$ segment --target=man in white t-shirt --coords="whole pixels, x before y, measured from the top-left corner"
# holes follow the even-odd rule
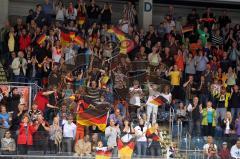
[[[236,159],[240,159],[240,139],[238,139],[235,145],[232,146],[230,153],[232,158]]]
[[[213,145],[215,150],[217,151],[217,145],[215,144],[213,144],[213,137],[212,136],[208,136],[207,138],[207,142],[208,143],[204,144],[203,149],[205,155],[208,156],[209,156],[209,148],[212,143]]]

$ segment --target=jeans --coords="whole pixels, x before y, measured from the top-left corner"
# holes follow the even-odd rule
[[[235,120],[240,112],[240,108],[231,108],[231,112],[233,119],[234,120]]]
[[[63,140],[63,144],[62,142],[63,146],[63,152],[68,152],[69,153],[73,152],[73,145],[74,143],[73,138],[69,137],[64,137]]]
[[[226,113],[226,108],[216,108],[216,118],[218,122],[219,117],[221,117],[221,122],[224,118]]]
[[[136,144],[136,150],[137,156],[138,158],[146,156],[147,150],[147,142],[142,141],[138,141]]]
[[[147,121],[149,124],[150,120],[152,114],[152,124],[155,123],[156,123],[157,116],[158,110],[158,106],[147,105]]]
[[[18,146],[18,154],[21,155],[27,155],[28,151],[31,150],[32,146],[30,145],[22,144],[24,145],[20,144],[16,146]]]
[[[197,121],[191,120],[189,122],[189,133],[193,136],[200,136],[201,132],[201,124],[200,120]]]
[[[161,150],[160,143],[158,142],[153,141],[150,146],[149,148],[150,150],[150,155],[153,156],[160,156],[161,154]]]
[[[207,101],[209,100],[209,96],[211,96],[207,93],[208,94],[202,94],[201,92],[200,97],[200,103],[204,105],[206,105]]]
[[[112,150],[112,156],[113,158],[117,158],[118,156],[118,149],[116,145]]]

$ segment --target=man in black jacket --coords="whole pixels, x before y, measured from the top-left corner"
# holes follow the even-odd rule
[[[229,103],[229,108],[231,108],[231,113],[233,118],[233,122],[237,117],[238,113],[239,115],[240,109],[240,95],[238,85],[234,85],[233,90]]]

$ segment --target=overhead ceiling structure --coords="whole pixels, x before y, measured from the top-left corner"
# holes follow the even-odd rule
[[[185,5],[193,6],[206,7],[223,8],[235,9],[239,9],[240,7],[240,0],[153,0],[154,3],[163,3],[168,4]]]

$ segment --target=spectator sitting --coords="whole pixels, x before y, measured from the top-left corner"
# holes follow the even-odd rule
[[[230,152],[231,156],[233,159],[237,159],[240,158],[240,140],[239,138],[236,142],[236,144],[232,146]]]
[[[214,149],[217,153],[217,145],[215,144],[213,144],[213,137],[212,136],[208,136],[207,138],[207,142],[203,147],[204,154],[207,156],[209,155],[209,148],[211,147],[211,149]],[[212,146],[210,146],[211,144]]]
[[[230,157],[230,152],[227,146],[228,146],[227,143],[228,142],[223,142],[222,144],[222,148],[219,152],[218,154],[221,159],[229,159]]]
[[[1,151],[2,155],[14,155],[16,150],[16,144],[14,139],[12,138],[11,137],[11,133],[10,131],[6,131],[4,136],[5,137],[1,138]]]
[[[78,156],[82,157],[85,156],[90,157],[91,155],[91,142],[89,140],[90,136],[89,138],[89,135],[87,135],[83,138],[85,139],[80,139],[76,142],[75,147],[75,149],[74,147],[76,154],[75,152],[74,156]]]

